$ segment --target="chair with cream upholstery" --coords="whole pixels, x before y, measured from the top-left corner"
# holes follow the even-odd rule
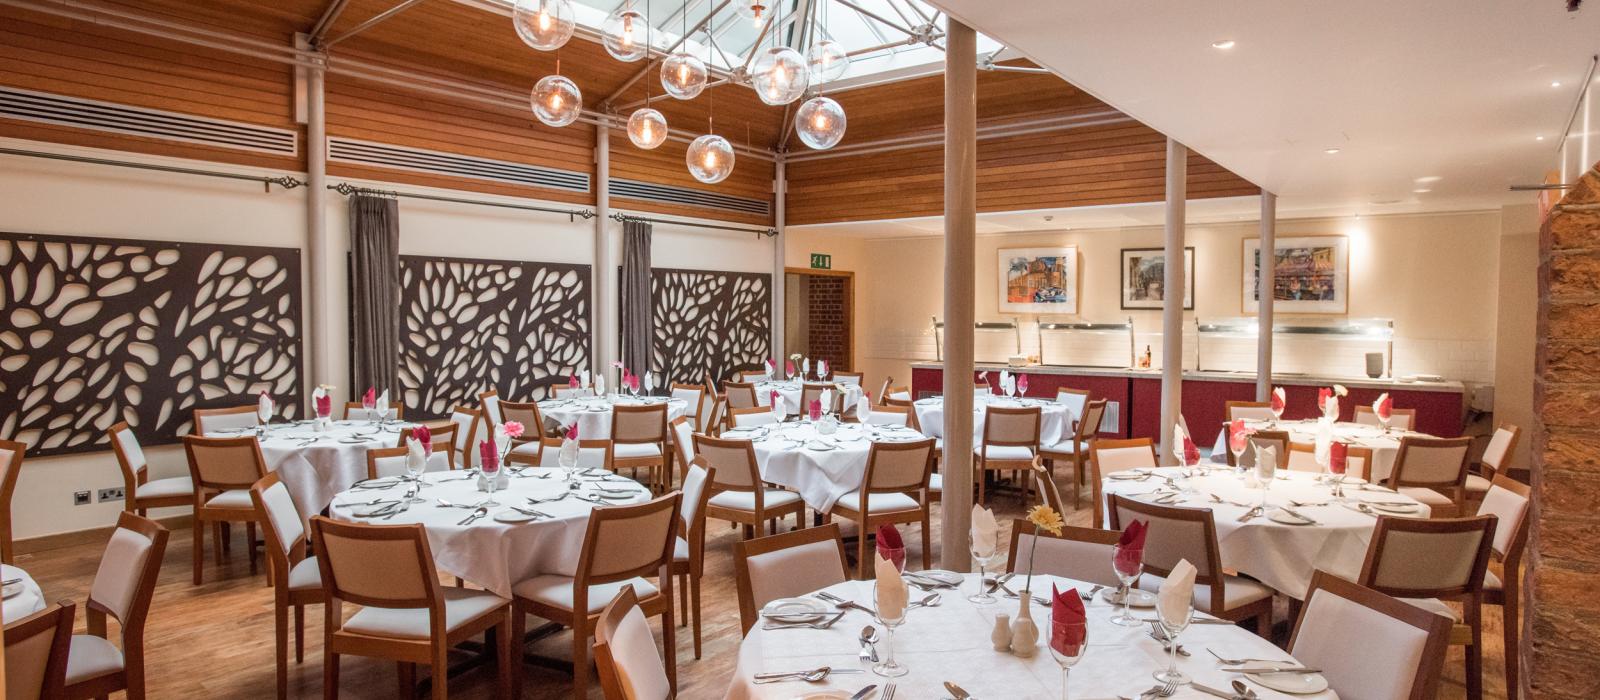
[[[868,556],[869,536],[880,524],[921,524],[923,569],[931,567],[931,534],[929,506],[920,499],[931,473],[934,440],[930,438],[908,442],[874,442],[870,445],[862,487],[840,496],[828,512],[828,516],[854,523],[858,531],[857,544],[858,577],[865,579],[872,566],[872,559]]]
[[[890,400],[897,400],[909,403],[913,400],[911,389],[905,386],[887,386],[884,390],[881,397],[880,402],[887,405]]]
[[[706,519],[706,506],[711,494],[709,486],[715,471],[702,460],[691,459],[685,471],[682,487],[681,519],[675,544],[671,570],[673,575],[678,577],[680,607],[683,611],[679,625],[689,624],[692,618],[695,659],[701,658],[701,580],[703,575]]]
[[[832,373],[832,379],[835,383],[843,385],[853,385],[859,387],[863,386],[864,376],[864,372],[836,371]]]
[[[1236,420],[1259,421],[1270,421],[1275,420],[1270,403],[1266,402],[1234,401],[1226,401],[1225,406],[1225,417],[1230,422]]]
[[[1120,540],[1120,531],[1067,526],[1059,536],[1043,531],[1036,535],[1032,524],[1024,519],[1017,519],[1012,523],[1010,552],[1006,571],[1024,573],[1031,557],[1035,573],[1064,577],[1112,588],[1121,586],[1112,568],[1113,548]]]
[[[582,469],[606,469],[611,461],[612,442],[604,439],[580,439],[576,467]],[[560,438],[546,437],[539,444],[539,450],[535,455],[524,452],[512,453],[510,461],[517,464],[527,464],[549,468],[560,467],[559,453],[563,440]]]
[[[320,515],[311,519],[314,551],[326,595],[324,625],[324,697],[334,698],[338,695],[341,656],[347,655],[386,658],[398,663],[398,697],[411,698],[416,693],[415,675],[417,665],[431,666],[431,697],[442,700],[448,696],[448,650],[467,640],[494,629],[499,690],[503,697],[513,686],[512,644],[509,601],[484,591],[441,586],[423,524],[383,525],[339,522]],[[362,607],[347,619],[343,613],[345,601]]]
[[[1465,483],[1471,438],[1423,438],[1408,436],[1402,438],[1388,481],[1388,486],[1429,506],[1434,518],[1451,518],[1463,512]]]
[[[611,470],[619,472],[625,468],[636,474],[638,469],[646,469],[648,479],[645,483],[660,492],[665,491],[671,480],[665,469],[668,429],[668,404],[663,402],[640,405],[617,404],[612,409],[611,440],[613,444]]]
[[[739,382],[754,383],[765,380],[767,377],[765,370],[743,370],[735,373],[735,376]]]
[[[1091,444],[1091,486],[1093,506],[1092,519],[1093,528],[1101,528],[1104,521],[1105,503],[1102,491],[1102,480],[1113,473],[1135,469],[1152,469],[1158,466],[1153,441],[1148,438],[1136,438],[1127,440],[1116,440],[1098,439]]]
[[[326,598],[316,558],[307,556],[308,541],[303,520],[276,472],[270,472],[250,488],[251,498],[261,521],[274,592],[273,611],[275,634],[277,692],[280,699],[287,697],[288,613],[293,609],[295,662],[302,663],[304,658],[304,609],[306,605],[325,604]],[[369,470],[372,463],[372,449],[369,453]]]
[[[831,400],[821,407],[824,413],[833,413],[839,410],[843,392],[837,390],[833,383],[811,382],[805,382],[802,386],[799,408],[802,415],[808,414],[812,402],[820,400],[824,392],[831,392]]]
[[[678,465],[678,470],[681,478],[687,475],[687,471],[694,460],[695,455],[693,442],[694,428],[688,417],[680,415],[668,424],[673,457]]]
[[[479,410],[486,423],[486,434],[492,434],[494,429],[503,423],[505,419],[500,404],[500,399],[496,390],[491,389],[478,394],[480,403]]]
[[[978,503],[985,503],[986,477],[989,471],[1029,472],[1038,453],[1042,410],[1039,406],[1012,408],[992,405],[985,407],[985,420],[981,443],[974,447],[974,478],[978,483]],[[1029,479],[1022,479],[1024,503],[1030,492]]]
[[[261,425],[256,404],[222,408],[197,409],[193,411],[191,434],[204,436],[224,431],[236,431],[254,428]]]
[[[1285,466],[1288,471],[1294,471],[1318,473],[1322,472],[1322,467],[1316,463],[1315,454],[1315,445],[1311,443],[1300,443],[1291,441],[1288,446],[1287,460]]]
[[[1515,454],[1516,447],[1520,439],[1521,429],[1511,423],[1502,423],[1497,429],[1486,446],[1479,463],[1481,474],[1469,473],[1466,478],[1465,487],[1467,497],[1472,500],[1481,500],[1491,487],[1492,483],[1509,465]]]
[[[0,562],[12,564],[14,556],[14,548],[11,517],[11,506],[14,493],[27,448],[25,443],[7,440],[0,440]]]
[[[347,402],[344,407],[344,419],[354,421],[376,421],[382,418],[376,408],[369,412],[361,402]],[[399,402],[391,401],[388,407],[390,419],[401,420],[404,414],[404,405]]]
[[[873,406],[867,420],[868,425],[910,427],[912,411],[909,407],[899,406]],[[845,415],[853,418],[856,413],[852,410],[848,410]]]
[[[1032,474],[1040,493],[1042,503],[1064,516],[1066,507],[1054,478],[1049,469],[1044,463],[1043,456],[1035,457],[1032,467]]]
[[[753,445],[750,440],[714,438],[696,433],[694,440],[696,455],[715,471],[711,484],[712,495],[706,509],[708,516],[744,525],[745,538],[765,536],[768,521],[776,532],[777,520],[793,513],[797,527],[803,527],[805,504],[798,493],[768,486],[761,478]]]
[[[673,492],[641,504],[596,507],[591,512],[575,576],[547,574],[514,584],[512,639],[525,640],[526,616],[530,614],[573,629],[573,698],[586,699],[589,682],[589,641],[601,611],[624,587],[631,586],[640,598],[640,606],[646,616],[662,615],[662,631],[665,642],[669,686],[676,688],[676,653],[672,603],[672,564],[680,515],[681,493]],[[521,674],[517,673],[512,697],[521,697]],[[660,585],[651,584],[644,576],[657,576]]]
[[[191,478],[196,487],[191,502],[193,509],[193,584],[201,585],[204,556],[204,535],[207,523],[218,524],[213,551],[218,564],[229,545],[227,524],[237,522],[246,523],[246,539],[251,574],[256,572],[255,530],[257,515],[249,495],[249,488],[267,473],[259,442],[254,436],[230,437],[203,437],[191,435],[183,437]]]
[[[367,479],[373,479],[383,477],[402,476],[406,474],[406,465],[408,453],[408,447],[392,447],[388,448],[369,448],[366,453],[367,469]]]
[[[754,384],[746,382],[724,382],[724,413],[730,415],[727,425],[732,426],[731,415],[735,409],[744,409],[760,407],[761,405],[757,399]]]
[[[706,389],[703,385],[695,384],[672,383],[670,393],[672,399],[681,400],[686,403],[685,416],[693,428],[700,430],[706,428],[702,421],[706,414],[707,408],[704,404],[708,401]]]
[[[593,390],[585,387],[555,386],[553,389],[553,397],[557,399],[568,399],[589,397],[594,395]]]
[[[454,468],[463,469],[472,469],[478,465],[479,459],[477,445],[491,434],[492,428],[487,426],[480,410],[465,406],[456,406],[451,413],[450,421],[455,427],[455,435],[454,444],[457,461]]]
[[[1144,553],[1144,573],[1138,585],[1143,591],[1156,592],[1178,562],[1186,559],[1197,568],[1193,597],[1194,609],[1234,622],[1254,619],[1258,635],[1270,639],[1274,590],[1251,579],[1227,574],[1223,569],[1214,518],[1211,509],[1155,505],[1112,493],[1108,509],[1111,530],[1119,530],[1136,519],[1144,521],[1148,527]]]
[[[776,415],[767,407],[754,407],[752,408],[741,408],[731,409],[729,413],[729,427],[734,428],[745,428],[778,423]]]
[[[1320,668],[1338,697],[1371,700],[1433,700],[1438,689],[1450,626],[1449,621],[1388,596],[1323,571],[1315,571],[1288,645],[1288,652],[1304,665]]]
[[[1280,467],[1288,461],[1291,439],[1288,431],[1274,430],[1257,430],[1250,434],[1249,441],[1251,447],[1245,450],[1236,462],[1231,450],[1227,452],[1228,465],[1233,466],[1241,466],[1247,468],[1255,468],[1255,447],[1272,447]]]
[[[593,649],[597,674],[606,700],[670,700],[674,697],[672,684],[645,615],[638,603],[638,597],[631,586],[625,586],[602,612],[595,624],[595,642]]]
[[[1482,696],[1481,608],[1483,585],[1498,520],[1493,514],[1468,518],[1422,519],[1379,516],[1357,583],[1448,619],[1451,623],[1449,644],[1466,646],[1466,683],[1468,700],[1479,700]],[[1464,613],[1457,612],[1446,601],[1461,603]]]
[[[697,432],[713,435],[720,430],[726,408],[726,398],[717,390],[716,385],[710,374],[706,373],[703,381],[705,392],[701,412],[696,423]]]
[[[188,476],[172,477],[153,480],[149,479],[148,464],[136,435],[126,422],[119,422],[108,429],[108,438],[124,478],[124,510],[143,516],[152,508],[185,506],[193,502],[193,482]]]
[[[1521,561],[1528,537],[1527,519],[1531,498],[1531,487],[1498,474],[1479,506],[1478,515],[1495,515],[1497,520],[1491,545],[1491,567],[1485,573],[1483,588],[1483,605],[1502,607],[1503,650],[1519,650],[1520,616]],[[1505,688],[1519,689],[1519,661],[1517,653],[1505,654]],[[1493,567],[1496,562],[1499,566],[1498,574]]]
[[[1062,388],[1058,390],[1057,402],[1073,405],[1082,400],[1081,406],[1073,412],[1072,434],[1061,442],[1044,447],[1040,450],[1052,475],[1056,460],[1068,462],[1072,467],[1072,510],[1077,510],[1081,497],[1081,489],[1089,475],[1087,467],[1090,460],[1090,448],[1098,433],[1107,405],[1106,400],[1087,400],[1089,392]]]
[[[868,399],[876,406],[883,405],[888,396],[889,391],[894,381],[892,376],[885,376],[884,380],[875,395],[871,394],[867,395]]]
[[[73,700],[106,696],[122,689],[130,700],[145,698],[145,623],[169,536],[167,529],[150,520],[123,511],[111,536],[93,580],[85,607],[87,635],[73,635],[66,668],[64,697]],[[107,616],[116,620],[120,629],[120,649],[108,639]]]
[[[734,547],[736,582],[742,631],[747,633],[759,618],[759,610],[772,600],[807,595],[814,591],[848,580],[845,551],[838,523],[828,523],[817,527],[801,529],[777,535],[737,542]]]
[[[517,422],[525,426],[525,431],[520,437],[513,440],[513,446],[537,442],[548,433],[549,427],[545,422],[537,402],[521,402],[499,401],[498,406],[503,418],[508,422]]]
[[[19,620],[7,622],[3,631],[4,673],[3,696],[10,700],[51,700],[62,697],[75,614],[75,604],[64,600]]]
[[[1395,430],[1409,431],[1414,429],[1416,417],[1416,409],[1407,409],[1393,408],[1389,427]],[[1355,423],[1364,425],[1381,426],[1376,413],[1370,405],[1355,405],[1353,417]]]
[[[458,464],[456,443],[457,426],[454,422],[428,423],[431,447],[425,471],[448,471],[456,468]],[[412,427],[401,428],[396,447],[408,447],[415,429]]]

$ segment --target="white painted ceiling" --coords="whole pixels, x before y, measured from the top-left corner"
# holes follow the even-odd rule
[[[1557,150],[1593,56],[1600,48],[1600,0],[1580,12],[1567,13],[1564,0],[1343,0],[1319,3],[1296,0],[1115,0],[929,0],[933,4],[1125,112],[1279,195],[1281,213],[1302,216],[1482,209],[1533,201],[1532,194],[1508,192],[1508,185],[1536,183],[1559,163]],[[1254,218],[1255,198],[1237,198],[1203,206],[1190,217]],[[990,227],[1004,227],[1009,217],[1030,217],[1033,230],[1046,212],[984,216]],[[1121,208],[1103,207],[1080,215],[1110,226]],[[1143,221],[1160,208],[1129,207]],[[1230,50],[1212,48],[1222,39],[1236,42]]]

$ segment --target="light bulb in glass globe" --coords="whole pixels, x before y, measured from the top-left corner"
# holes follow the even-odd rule
[[[572,80],[560,75],[550,75],[540,79],[536,84],[531,95],[531,107],[537,118],[547,126],[562,127],[572,123],[580,116],[582,109],[582,98],[580,90]]]
[[[850,62],[848,54],[842,45],[835,41],[825,39],[815,43],[808,51],[808,60],[811,84],[817,85],[837,79],[848,69]]]
[[[836,101],[826,97],[818,96],[804,102],[797,110],[795,116],[796,131],[800,139],[809,147],[819,150],[826,150],[836,145],[841,141],[846,129],[847,122],[844,110]]]
[[[643,14],[632,8],[631,4],[626,4],[606,18],[602,28],[602,38],[606,49],[613,57],[626,62],[636,61],[646,56],[649,48],[647,41],[647,23]]]
[[[802,96],[809,87],[809,72],[805,59],[795,50],[785,47],[773,47],[762,54],[754,64],[751,84],[763,102],[770,105],[782,105],[790,103]]]
[[[648,150],[655,148],[663,143],[668,133],[666,118],[658,111],[650,108],[642,108],[635,111],[630,117],[627,123],[627,131],[630,141],[637,147]]]
[[[729,142],[723,137],[711,133],[697,138],[689,145],[686,154],[686,161],[690,174],[699,181],[710,184],[722,181],[730,174],[734,166],[734,152]]]
[[[664,60],[661,66],[661,83],[665,91],[674,98],[685,100],[692,99],[700,94],[707,84],[707,70],[705,64],[699,59],[687,53],[676,53]]]
[[[734,4],[737,14],[742,17],[752,20],[755,25],[759,27],[767,18],[770,5],[766,0],[736,0]]]
[[[528,45],[538,50],[549,51],[562,47],[573,35],[576,27],[573,9],[569,0],[517,0],[513,12],[514,25],[519,37]]]

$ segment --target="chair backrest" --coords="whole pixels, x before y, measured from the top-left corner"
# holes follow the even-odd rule
[[[611,440],[616,444],[626,444],[665,443],[667,434],[668,404],[663,402],[640,405],[626,405],[620,404],[613,406]]]
[[[344,409],[346,420],[379,420],[381,417],[376,409],[368,411],[361,402],[346,402]],[[393,401],[389,403],[390,418],[397,419],[403,419],[404,407],[402,403]]]
[[[1225,415],[1229,422],[1236,420],[1269,421],[1275,418],[1270,408],[1271,404],[1267,402],[1233,401],[1226,401],[1225,406]]]
[[[65,675],[74,623],[75,607],[72,602],[63,601],[16,621],[7,621],[3,635],[4,661],[4,697],[14,700],[43,700],[64,697]]]
[[[1112,440],[1102,439],[1094,441],[1091,447],[1092,462],[1094,466],[1094,483],[1110,474],[1140,468],[1154,468],[1158,466],[1153,441],[1148,438],[1136,438],[1127,440]]]
[[[593,390],[585,387],[556,386],[553,389],[554,398],[561,399],[567,399],[593,396]]]
[[[588,586],[665,573],[673,558],[677,529],[680,522],[681,492],[674,491],[644,503],[598,507],[591,511],[575,582],[575,596],[585,597]],[[580,600],[573,609],[586,610],[586,603]]]
[[[890,386],[885,389],[883,397],[883,402],[887,404],[889,400],[895,400],[904,401],[910,403],[913,399],[911,389],[906,386]]]
[[[767,378],[765,370],[742,370],[735,373],[735,377],[741,382],[754,383],[763,380]]]
[[[1035,573],[1064,577],[1114,588],[1120,585],[1112,566],[1113,548],[1120,538],[1120,531],[1066,526],[1060,536],[1042,531],[1036,536],[1032,524],[1022,518],[1012,523],[1010,552],[1007,571],[1018,572],[1018,565],[1026,567],[1031,555]]]
[[[848,580],[845,552],[838,524],[831,522],[819,527],[804,528],[777,535],[736,542],[734,546],[736,582],[742,628],[747,633],[757,619],[760,608],[776,599],[803,595]]]
[[[1478,593],[1481,588],[1498,519],[1491,514],[1466,518],[1422,519],[1379,516],[1358,582],[1375,590],[1399,597],[1418,598],[1452,598]]]
[[[711,483],[715,475],[715,469],[700,458],[687,465],[682,484],[681,520],[678,533],[688,544],[691,563],[696,569],[695,574],[700,574],[699,567],[703,566],[704,535],[706,524],[706,508],[712,493]]]
[[[669,430],[671,434],[676,455],[684,469],[694,461],[695,455],[693,436],[695,432],[694,427],[686,416],[680,416],[669,422]]]
[[[916,413],[913,401],[909,399],[891,398],[885,400],[883,408],[905,408],[908,412],[908,419],[910,427],[919,431],[923,432],[919,419]]]
[[[251,497],[263,527],[265,549],[272,563],[271,572],[276,585],[286,585],[289,569],[305,558],[308,540],[303,521],[287,489],[281,482],[277,472],[271,472],[250,488]]]
[[[864,372],[859,372],[836,371],[832,373],[833,382],[843,385],[863,386]]]
[[[109,615],[121,625],[123,653],[131,660],[138,659],[142,665],[144,627],[170,533],[167,529],[152,520],[125,511],[120,513],[117,527],[113,530],[90,588],[86,607],[91,629],[96,629],[96,618],[102,620],[98,629],[105,629],[102,615]]]
[[[1310,443],[1291,442],[1288,447],[1286,469],[1290,471],[1313,472],[1322,472],[1322,467],[1316,463],[1315,454],[1315,445]]]
[[[16,485],[24,459],[27,445],[21,442],[0,439],[0,562],[12,563],[14,557],[11,515],[11,506]]]
[[[487,430],[492,431],[494,427],[498,426],[505,421],[501,411],[500,402],[497,391],[492,389],[479,393],[478,397],[480,401],[480,410],[487,424]]]
[[[576,468],[589,469],[605,469],[611,464],[612,441],[604,439],[580,439],[578,443],[579,450]],[[560,467],[559,453],[563,440],[559,438],[544,438],[541,442],[537,463],[541,467]]]
[[[829,403],[822,406],[823,412],[831,412],[835,410],[843,392],[838,391],[832,383],[805,382],[802,386],[799,408],[801,413],[805,414],[809,412],[812,401],[820,399],[824,391],[832,391],[834,395]]]
[[[1032,467],[1032,473],[1045,504],[1058,513],[1068,513],[1058,487],[1049,469],[1044,466],[1042,457],[1035,456]]]
[[[1321,472],[1323,468],[1315,463],[1315,444],[1290,442],[1287,466],[1288,471]],[[1346,449],[1346,476],[1365,479],[1372,459],[1372,448],[1349,446]]]
[[[429,609],[430,629],[438,636],[445,631],[443,598],[431,550],[423,524],[381,525],[338,521],[319,515],[311,519],[312,540],[328,603],[330,628],[339,623],[335,611],[343,600],[367,607],[395,609]]]
[[[1039,445],[1042,410],[1039,406],[1021,407],[1003,407],[990,405],[985,407],[985,423],[983,431],[983,447],[1006,446],[1025,446],[1037,451]]]
[[[201,409],[194,409],[193,414],[193,424],[191,435],[204,435],[225,430],[236,430],[257,427],[260,423],[255,403],[236,407]]]
[[[1057,390],[1055,402],[1066,407],[1070,415],[1069,425],[1073,425],[1084,417],[1084,413],[1090,398],[1090,391],[1061,387]]]
[[[767,407],[753,407],[751,408],[738,408],[730,409],[730,419],[733,427],[752,427],[762,425],[773,424],[778,422],[776,415]]]
[[[537,439],[545,433],[545,426],[537,402],[521,402],[499,401],[498,405],[502,418],[507,422],[518,422],[525,426],[525,431],[522,440]]]
[[[1423,438],[1408,436],[1402,438],[1389,481],[1390,487],[1460,487],[1465,483],[1468,454],[1472,438]]]
[[[1332,689],[1341,697],[1380,700],[1427,700],[1434,699],[1447,649],[1452,620],[1323,571],[1315,571],[1289,643],[1288,652],[1302,664],[1322,669]]]
[[[455,426],[455,449],[460,461],[456,462],[461,468],[475,468],[479,461],[477,446],[489,433],[490,428],[486,426],[480,410],[464,406],[458,406],[453,409],[450,420]]]
[[[1515,449],[1519,441],[1521,432],[1520,428],[1510,423],[1502,423],[1493,434],[1482,455],[1480,462],[1486,473],[1491,479],[1508,466],[1515,453]]]
[[[367,469],[367,478],[372,479],[380,477],[397,476],[406,474],[406,465],[408,453],[408,447],[369,448],[366,453]]]
[[[715,383],[707,372],[704,381],[705,392],[701,411],[697,425],[698,430],[702,432],[708,432],[716,429],[718,423],[721,419],[721,412],[724,408],[725,398],[717,391]]]
[[[1531,488],[1502,474],[1495,476],[1479,507],[1478,515],[1495,515],[1497,522],[1490,548],[1496,557],[1507,564],[1506,569],[1508,577],[1515,575],[1514,570],[1527,539],[1527,517],[1531,499]]]
[[[886,376],[879,389],[876,395],[867,397],[876,405],[883,405],[888,396],[890,388],[893,384],[893,380],[892,376]]]
[[[136,491],[140,475],[146,472],[148,464],[136,435],[127,422],[119,422],[108,428],[107,437],[125,481],[125,497],[131,502]]]
[[[907,406],[874,406],[868,418],[868,424],[873,425],[896,426],[909,427],[912,423],[912,408]],[[847,413],[855,413],[851,411]]]
[[[748,440],[716,438],[696,433],[694,440],[696,455],[715,471],[715,479],[712,483],[714,489],[720,491],[753,491],[760,495],[762,484],[752,441]]]
[[[724,382],[725,400],[729,409],[748,408],[757,407],[759,404],[756,397],[755,384],[747,382]]]
[[[1415,427],[1416,409],[1409,409],[1393,408],[1389,427],[1399,430],[1411,430]],[[1379,420],[1375,411],[1368,405],[1355,405],[1353,414],[1354,422],[1358,424],[1379,426],[1383,424]]]
[[[703,405],[706,401],[707,394],[703,386],[695,384],[672,383],[670,392],[671,398],[684,401],[687,405],[685,411],[685,415],[692,423],[694,427],[704,430],[706,425],[702,422],[707,408]]]
[[[1224,610],[1223,574],[1215,525],[1211,509],[1165,506],[1147,503],[1112,493],[1108,509],[1110,528],[1119,531],[1134,520],[1143,520],[1148,527],[1143,559],[1145,570],[1159,576],[1167,576],[1179,561],[1187,560],[1197,569],[1196,584],[1211,586],[1213,610]]]
[[[228,437],[205,437],[190,435],[183,438],[197,499],[205,499],[204,489],[226,490],[247,489],[267,473],[259,443],[254,436]]]
[[[903,493],[922,490],[927,486],[932,470],[935,441],[931,438],[921,440],[902,442],[875,442],[870,445],[864,478],[863,499],[867,493]]]
[[[1083,414],[1079,417],[1075,430],[1075,436],[1079,442],[1087,442],[1095,439],[1099,432],[1107,407],[1107,400],[1099,399],[1086,402]]]
[[[429,423],[431,451],[428,462],[428,470],[432,472],[439,461],[443,461],[445,470],[455,469],[459,467],[457,456],[458,449],[456,445],[457,433],[457,424],[452,421],[438,423]],[[400,431],[396,446],[401,447],[408,447],[414,431],[413,427],[405,427]]]
[[[627,585],[602,611],[595,625],[593,650],[598,677],[606,700],[669,700],[673,695],[673,688],[647,619],[640,607],[633,586]]]

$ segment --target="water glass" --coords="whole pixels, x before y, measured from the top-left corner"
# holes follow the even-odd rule
[[[904,623],[905,618],[903,606],[896,618],[886,618],[883,612],[884,607],[880,598],[878,584],[874,582],[874,606],[877,612],[875,616],[880,625],[885,628],[886,634],[884,642],[886,652],[882,661],[872,667],[873,672],[884,677],[899,677],[907,674],[909,669],[895,660],[894,647],[894,629]]]
[[[980,605],[993,604],[997,599],[986,591],[985,574],[987,569],[997,563],[1001,553],[999,551],[983,552],[972,548],[971,553],[978,566],[979,574],[976,593],[967,596],[967,601]]]
[[[1190,684],[1190,678],[1177,669],[1176,663],[1178,644],[1177,639],[1179,635],[1189,625],[1193,610],[1192,605],[1185,604],[1183,611],[1165,611],[1158,606],[1158,615],[1159,625],[1168,642],[1168,650],[1169,663],[1166,670],[1154,674],[1155,680],[1165,683],[1170,682],[1180,685]]]
[[[485,506],[499,506],[500,504],[494,500],[498,485],[498,477],[500,470],[500,465],[496,464],[492,468],[488,463],[481,466],[480,470],[485,480],[485,485],[488,495],[488,499],[482,504]]]
[[[1065,629],[1073,627],[1086,628],[1086,624],[1081,623],[1061,625],[1058,627],[1052,618],[1052,633],[1051,642],[1048,646],[1052,657],[1060,667],[1062,672],[1062,681],[1061,700],[1068,700],[1068,684],[1070,668],[1080,661],[1087,649],[1087,643],[1064,647],[1068,653],[1064,653],[1058,649],[1055,640]],[[1086,629],[1079,629],[1076,634],[1086,639]]]
[[[1133,627],[1141,626],[1143,622],[1133,615],[1128,602],[1132,592],[1131,587],[1138,579],[1142,573],[1142,550],[1136,556],[1131,553],[1124,555],[1124,547],[1120,544],[1113,547],[1113,570],[1121,584],[1118,590],[1119,607],[1117,612],[1109,621],[1120,626]]]
[[[1276,464],[1275,460],[1270,461],[1258,459],[1255,468],[1255,472],[1257,479],[1262,483],[1262,496],[1261,505],[1264,510],[1268,508],[1267,496],[1271,484],[1274,479],[1276,470]]]

